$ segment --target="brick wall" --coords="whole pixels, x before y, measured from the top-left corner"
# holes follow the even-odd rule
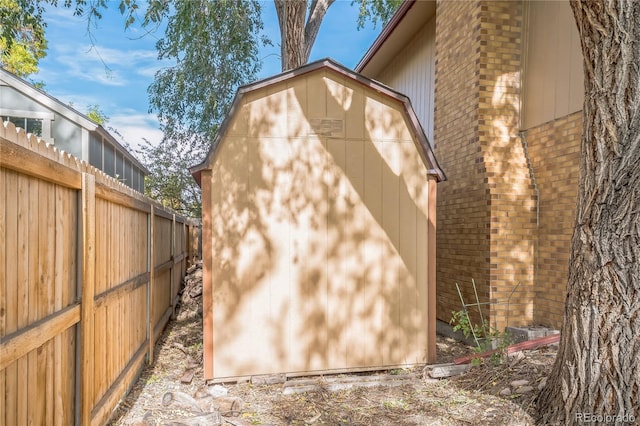
[[[484,157],[490,196],[490,289],[491,301],[499,304],[493,305],[492,320],[498,326],[530,324],[533,319],[533,289],[537,199],[524,146],[519,135],[521,61],[523,15],[521,2],[509,2],[487,1],[481,3],[481,33],[479,117],[479,135]]]
[[[497,326],[528,324],[533,321],[533,287],[536,228],[536,195],[529,171],[529,166],[518,128],[520,93],[522,6],[520,2],[446,2],[438,2],[436,20],[436,86],[434,119],[436,154],[450,180],[439,185],[437,266],[438,278],[438,318],[447,322],[452,312],[461,308],[454,283],[463,284],[465,301],[472,302],[474,298],[470,282],[474,278],[482,302],[488,301],[505,303],[511,295],[509,309],[504,305],[494,305],[491,322]],[[519,281],[518,291],[512,295],[512,291]]]
[[[452,311],[461,310],[461,303],[455,286],[456,282],[465,288],[464,297],[469,303],[473,298],[471,279],[475,279],[483,302],[488,300],[490,235],[488,225],[490,210],[486,172],[478,136],[480,36],[480,5],[476,2],[453,2],[445,1],[437,3],[436,14],[436,66],[434,116],[434,138],[436,155],[448,178],[446,182],[438,184],[437,247],[437,318],[446,322],[450,320]]]
[[[527,130],[526,135],[529,152],[535,172],[535,178],[540,193],[537,268],[535,288],[534,323],[560,328],[567,285],[571,237],[573,232],[578,185],[580,154],[580,145],[582,130],[582,113],[578,112]]]

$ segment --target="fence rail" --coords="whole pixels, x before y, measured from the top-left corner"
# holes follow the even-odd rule
[[[153,359],[153,346],[174,311],[182,277],[197,255],[198,224],[168,210],[103,173],[6,123],[0,127],[0,299],[0,424],[100,425],[107,420],[124,392],[130,387],[145,362]]]

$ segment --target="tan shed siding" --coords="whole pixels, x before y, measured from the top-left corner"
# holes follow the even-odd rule
[[[211,189],[213,316],[213,370],[216,378],[279,372],[293,372],[420,363],[425,361],[427,344],[426,324],[428,213],[428,186],[425,167],[406,127],[405,117],[399,112],[401,105],[339,75],[323,70],[251,93],[244,101],[219,149],[213,168]],[[337,120],[327,129],[325,119]]]
[[[431,144],[433,145],[434,130],[433,113],[434,109],[435,65],[435,16],[421,29],[398,55],[391,60],[389,64],[379,75],[374,77],[380,81],[409,96],[415,111]]]
[[[568,274],[571,236],[573,232],[578,186],[580,155],[580,145],[582,130],[582,113],[578,112],[527,130],[526,136],[540,194],[540,213],[539,238],[534,323],[557,327],[561,326]]]
[[[579,36],[569,3],[556,1],[531,1],[525,3],[528,29],[524,50],[525,58],[523,97],[524,110],[522,127],[528,129],[581,110],[583,102],[584,92],[582,57]]]

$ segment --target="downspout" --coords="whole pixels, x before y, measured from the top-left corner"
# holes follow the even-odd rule
[[[530,175],[530,177],[533,187],[536,199],[535,203],[536,211],[536,231],[534,239],[534,257],[533,261],[534,265],[533,288],[533,293],[535,294],[538,288],[539,250],[539,239],[540,217],[540,194],[535,175],[533,166],[529,152],[529,148],[526,136],[527,132],[526,130],[524,131],[520,131],[519,134],[522,144]],[[533,318],[535,318],[535,308],[533,311]]]

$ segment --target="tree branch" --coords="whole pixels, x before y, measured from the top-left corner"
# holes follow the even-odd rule
[[[333,4],[335,0],[313,0],[310,6],[308,20],[305,26],[304,42],[304,54],[305,62],[308,61],[312,47],[318,34],[320,26],[328,8]]]

